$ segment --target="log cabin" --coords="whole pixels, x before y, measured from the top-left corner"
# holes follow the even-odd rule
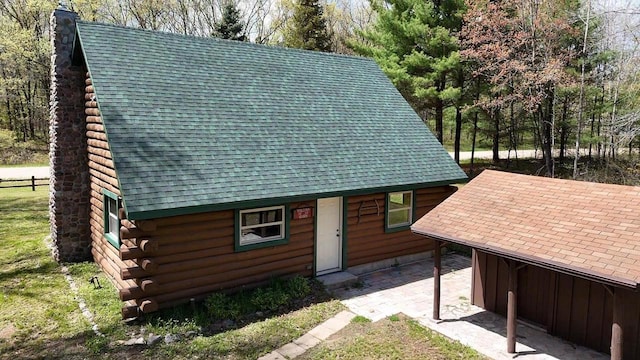
[[[222,290],[231,291],[268,282],[271,278],[298,274],[309,277],[342,271],[355,266],[431,252],[434,242],[412,234],[409,225],[456,191],[453,185],[467,178],[373,60],[364,58],[298,50],[210,38],[203,38],[80,21],[75,13],[60,8],[52,16],[51,222],[55,258],[62,262],[92,257],[116,286],[123,303],[123,317],[133,317]]]
[[[539,177],[486,170],[461,189],[412,225],[412,232],[436,241],[464,245],[472,248],[471,304],[507,316],[507,352],[516,353],[516,319],[571,342],[610,354],[613,360],[640,358],[640,219],[640,187],[595,183]],[[436,276],[433,286],[439,288],[439,280]],[[434,306],[434,317],[438,317],[439,310]],[[437,261],[433,272],[439,271]]]

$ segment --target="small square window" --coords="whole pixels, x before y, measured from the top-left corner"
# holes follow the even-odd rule
[[[386,229],[389,230],[404,229],[411,225],[413,218],[413,191],[406,191],[402,192],[387,193],[386,220]]]
[[[286,243],[287,239],[287,223],[285,206],[275,206],[262,208],[242,210],[238,211],[236,228],[237,230],[237,237],[236,250],[246,250],[261,247]]]
[[[114,247],[119,248],[121,244],[119,235],[120,231],[120,221],[118,213],[119,211],[119,200],[118,196],[111,192],[103,189],[104,199],[103,197],[104,205],[104,231],[105,237]]]

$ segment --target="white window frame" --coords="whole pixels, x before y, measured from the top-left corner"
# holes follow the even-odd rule
[[[112,228],[112,224],[119,224],[120,220],[118,214],[118,200],[111,197],[107,196],[108,220],[109,220],[107,224],[105,224],[108,228],[108,231],[104,231],[115,238],[119,238],[119,226],[115,226],[116,229]]]
[[[104,221],[103,228],[104,236],[108,242],[116,248],[120,248],[121,244],[120,233],[120,226],[119,209],[121,205],[119,196],[105,189],[102,190],[103,196],[103,217]]]
[[[280,240],[284,240],[286,236],[285,232],[286,214],[286,210],[284,204],[279,206],[275,206],[251,209],[239,210],[239,237],[238,242],[240,246],[244,246]],[[246,226],[243,226],[242,220],[244,214],[261,212],[266,211],[271,211],[273,210],[280,210],[282,214],[280,221],[259,224]],[[280,226],[280,235],[252,240],[243,240],[242,234],[244,230],[254,229],[273,226],[278,225]]]
[[[386,210],[387,214],[386,221],[386,225],[387,229],[393,229],[410,226],[412,223],[413,215],[414,193],[411,189],[406,191],[391,192],[387,193],[387,204],[388,206]],[[391,196],[395,194],[402,194],[404,200],[404,194],[410,194],[411,198],[411,202],[406,206],[400,207],[402,208],[391,209]],[[390,214],[394,212],[407,211],[405,210],[409,210],[408,221],[403,223],[395,224],[390,224],[391,217]]]

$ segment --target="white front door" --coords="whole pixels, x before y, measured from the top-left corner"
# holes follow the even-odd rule
[[[342,269],[342,230],[341,226],[342,220],[342,197],[331,198],[317,199],[316,249],[316,275],[320,275],[338,271]]]

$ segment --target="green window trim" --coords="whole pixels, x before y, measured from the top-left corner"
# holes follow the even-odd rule
[[[385,198],[385,220],[384,218],[385,233],[392,233],[402,231],[409,230],[411,225],[415,220],[416,205],[415,204],[415,191],[411,190],[407,190],[403,191],[391,192],[386,193]],[[408,207],[397,209],[400,210],[409,210],[408,222],[395,225],[390,225],[391,216],[389,210],[390,210],[391,196],[401,194],[407,194],[407,193],[411,195],[411,202]]]
[[[121,206],[121,200],[119,196],[108,190],[102,188],[103,198],[103,230],[105,239],[113,246],[117,249],[119,249],[121,245],[120,232],[120,220],[118,216],[118,210]],[[111,211],[115,206],[115,214]]]
[[[237,209],[235,212],[235,218],[234,225],[235,229],[234,234],[234,251],[239,252],[287,244],[289,242],[290,232],[290,216],[291,216],[288,203],[287,205],[282,205],[258,208]],[[242,244],[241,235],[243,230],[249,230],[252,228],[263,228],[267,226],[259,226],[263,224],[247,225],[243,226],[242,221],[242,215],[244,214],[269,212],[267,211],[282,211],[282,220],[269,223],[264,223],[268,226],[281,226],[281,237],[271,240],[268,239],[263,241],[258,240],[250,243]]]

